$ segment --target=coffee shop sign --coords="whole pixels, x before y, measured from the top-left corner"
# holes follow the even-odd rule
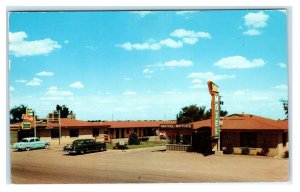
[[[161,123],[160,128],[192,128],[192,124],[162,124]]]

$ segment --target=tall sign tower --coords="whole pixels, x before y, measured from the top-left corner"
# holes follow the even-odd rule
[[[217,85],[211,81],[207,81],[209,92],[211,96],[211,131],[212,143],[212,147],[213,151],[220,151],[220,102],[219,89],[218,85]]]

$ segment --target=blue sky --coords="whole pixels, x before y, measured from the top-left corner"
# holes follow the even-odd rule
[[[194,104],[210,108],[210,97],[206,83],[208,79],[218,84],[224,104],[222,108],[230,113],[249,113],[277,119],[285,117],[280,99],[288,99],[287,24],[287,12],[280,10],[203,10],[201,11],[121,11],[89,12],[12,12],[9,17],[9,64],[10,107],[24,103],[34,109],[41,118],[55,109],[56,104],[65,104],[77,114],[77,119],[88,120],[142,120],[175,119],[181,108],[187,105]]]

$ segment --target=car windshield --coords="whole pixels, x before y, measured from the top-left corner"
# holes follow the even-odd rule
[[[28,140],[24,139],[22,139],[21,142],[28,142]]]

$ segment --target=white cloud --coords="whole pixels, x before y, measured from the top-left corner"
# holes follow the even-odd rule
[[[154,14],[154,12],[150,11],[133,11],[130,13],[133,13],[139,15],[140,17],[144,17],[150,14]]]
[[[279,63],[275,65],[279,66],[281,68],[286,68],[288,66],[284,63]]]
[[[141,105],[143,106],[139,106],[135,107],[135,109],[141,111],[146,110],[152,108],[151,106],[145,105]]]
[[[261,31],[257,29],[259,28],[263,28],[267,26],[267,22],[270,16],[263,13],[265,12],[261,11],[257,13],[249,13],[243,17],[244,19],[244,25],[248,27],[249,29],[243,33],[244,35],[253,36],[260,35],[261,33]]]
[[[84,88],[84,86],[80,81],[76,81],[78,82],[75,82],[69,85],[70,87],[75,88]]]
[[[123,92],[123,95],[126,96],[133,96],[137,95],[137,92],[133,91],[127,91]]]
[[[34,78],[26,83],[27,86],[40,86],[43,81],[44,80],[42,80],[38,78],[34,77]]]
[[[179,15],[183,15],[196,13],[198,11],[176,11],[176,14]]]
[[[129,81],[133,80],[132,79],[128,77],[125,77],[124,80]]]
[[[198,42],[198,38],[190,37],[186,37],[182,39],[184,43],[186,43],[192,45],[197,43]]]
[[[174,41],[173,39],[167,38],[169,39],[162,40],[161,39],[160,44],[166,46],[166,47],[175,48],[179,48],[183,46],[182,42],[180,41]]]
[[[55,50],[55,49],[59,49],[62,47],[57,42],[52,40],[48,38],[41,40],[30,41],[26,41],[27,35],[25,32],[14,32],[16,33],[9,32],[9,52],[17,57],[29,56],[42,55],[46,55]]]
[[[187,77],[188,78],[192,78],[201,79],[207,81],[209,80],[214,81],[222,80],[226,79],[230,79],[235,78],[235,75],[226,75],[228,74],[222,75],[217,75],[211,72],[192,72],[194,73],[190,73]]]
[[[63,90],[58,88],[54,86],[50,87],[49,87],[46,93],[48,95],[63,96],[69,95],[73,95],[73,93],[69,91],[63,91]]]
[[[266,26],[267,26],[267,22],[269,18],[269,17],[270,16],[263,13],[265,12],[261,11],[257,13],[248,13],[248,14],[244,16],[244,22],[245,22],[244,24],[249,27],[258,28],[262,28]]]
[[[208,39],[212,38],[210,34],[206,32],[198,32],[182,29],[177,29],[171,33],[171,37],[172,36],[180,38],[186,38],[184,37],[193,38],[208,38]]]
[[[280,84],[282,85],[277,85],[271,88],[275,89],[282,90],[287,90],[288,86],[285,84]]]
[[[193,62],[189,60],[181,59],[183,60],[171,60],[164,63],[154,64],[156,65],[150,65],[153,67],[160,67],[164,68],[165,67],[169,68],[182,67],[188,67],[193,66]]]
[[[251,36],[260,35],[261,33],[259,30],[255,29],[249,29],[249,30],[244,32],[243,34],[246,35]]]
[[[197,84],[203,83],[203,81],[199,79],[194,79],[193,78],[192,83]]]
[[[149,69],[150,68],[147,68],[143,70],[144,75],[145,74],[149,74],[154,73],[154,71]]]
[[[161,40],[158,42],[152,39],[142,43],[134,43],[128,42],[121,44],[119,44],[115,45],[129,51],[134,50],[159,50],[163,47],[175,48],[179,48],[183,47],[184,43],[192,45],[196,43],[197,43],[199,38],[204,38],[211,39],[211,35],[209,33],[205,32],[200,32],[190,31],[183,29],[178,29],[174,31],[169,35],[179,38],[182,40],[176,41],[170,38],[165,39]]]
[[[67,44],[70,42],[67,40],[65,40],[64,43]]]
[[[252,61],[248,60],[244,57],[240,56],[229,56],[231,57],[226,57],[221,59],[215,63],[213,64],[216,66],[221,67],[219,68],[234,69],[250,68],[257,67],[261,67],[265,65],[265,63],[263,59],[253,59]]]
[[[128,42],[125,43],[120,45],[116,45],[124,49],[129,51],[134,50],[159,50],[161,48],[161,44],[157,43],[143,42],[145,43],[135,43],[135,44]]]
[[[55,74],[52,72],[43,71],[38,73],[37,72],[36,76],[52,76]]]
[[[11,92],[15,91],[15,88],[11,86],[10,85],[9,89]]]
[[[29,81],[25,80],[21,79],[23,80],[17,80],[14,82],[19,83],[25,83]]]

